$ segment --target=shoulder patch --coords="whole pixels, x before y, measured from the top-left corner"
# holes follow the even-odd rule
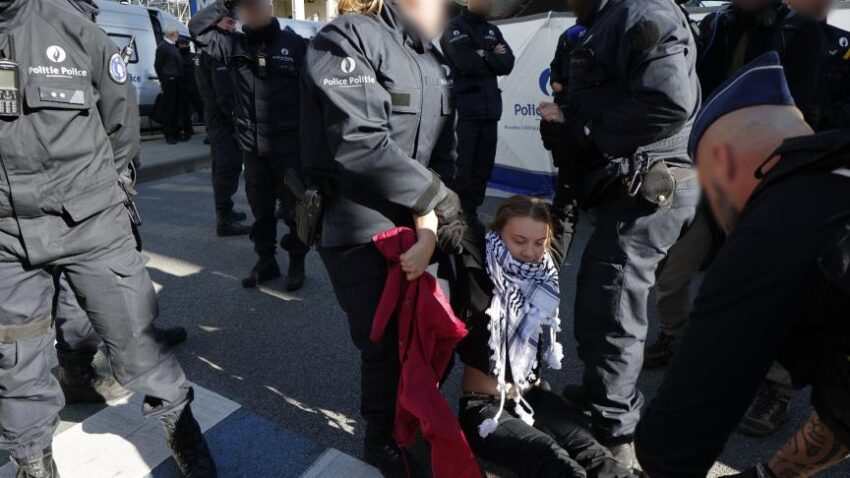
[[[118,84],[125,84],[129,76],[126,65],[118,53],[114,53],[110,58],[108,64],[108,72],[111,79]]]

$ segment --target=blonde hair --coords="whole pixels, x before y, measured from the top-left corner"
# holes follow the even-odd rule
[[[338,7],[338,12],[341,16],[347,13],[353,13],[363,15],[378,15],[383,7],[383,0],[339,0]]]

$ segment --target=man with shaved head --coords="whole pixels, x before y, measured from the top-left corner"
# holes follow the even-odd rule
[[[717,93],[707,101],[694,126],[689,148],[697,163],[700,180],[714,215],[730,236],[706,276],[692,313],[687,332],[657,395],[637,428],[636,449],[642,467],[649,477],[704,477],[749,405],[770,365],[776,360],[788,370],[796,386],[811,386],[814,412],[802,429],[769,461],[737,475],[749,477],[808,477],[845,459],[850,451],[850,222],[850,130],[814,134],[793,102],[777,52],[768,52],[742,69],[740,73],[718,88]]]

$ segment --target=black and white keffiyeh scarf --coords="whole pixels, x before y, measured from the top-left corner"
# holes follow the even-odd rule
[[[524,263],[514,259],[496,231],[487,231],[486,236],[486,250],[485,254],[486,270],[494,285],[493,296],[487,314],[490,318],[488,328],[490,334],[489,345],[501,396],[499,412],[494,418],[486,420],[479,428],[480,436],[485,437],[495,429],[504,406],[507,393],[514,387],[515,412],[527,423],[533,424],[533,410],[519,393],[535,382],[534,371],[538,364],[538,350],[545,327],[549,336],[544,355],[545,362],[551,369],[560,369],[563,356],[562,346],[557,341],[556,335],[560,328],[559,308],[560,300],[558,269],[550,254],[546,253],[542,261],[535,263]],[[514,383],[508,384],[505,377],[509,363]]]

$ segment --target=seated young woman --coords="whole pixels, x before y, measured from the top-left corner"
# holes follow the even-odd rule
[[[480,457],[525,477],[545,478],[580,477],[626,478],[636,476],[633,472],[620,466],[584,425],[584,417],[573,409],[540,378],[542,365],[559,370],[563,354],[556,337],[560,322],[558,314],[560,299],[558,265],[562,264],[565,252],[552,245],[564,243],[553,239],[554,224],[546,203],[536,198],[515,196],[502,203],[491,226],[488,230],[479,224],[470,224],[463,241],[463,252],[456,257],[456,279],[451,296],[457,315],[468,324],[469,334],[458,347],[458,354],[465,365],[459,415],[460,423],[473,450]]]

